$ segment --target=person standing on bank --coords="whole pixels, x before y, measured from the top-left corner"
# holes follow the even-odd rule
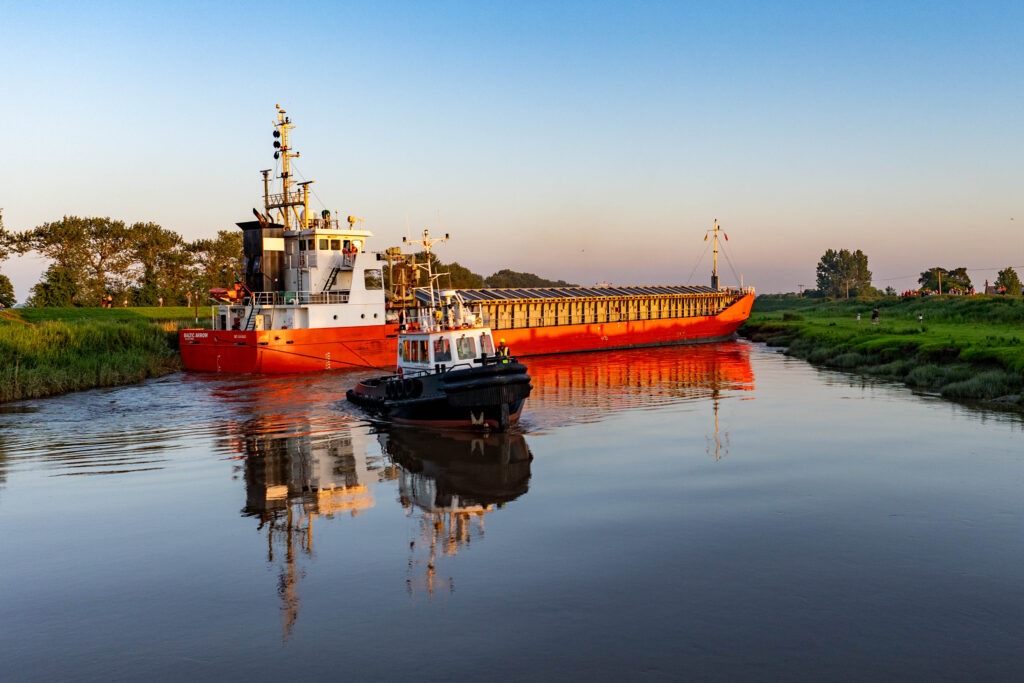
[[[871,320],[873,324],[877,325],[879,321],[879,310],[876,306],[872,311]]]

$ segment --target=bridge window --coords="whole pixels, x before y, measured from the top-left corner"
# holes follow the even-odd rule
[[[319,239],[319,250],[327,250],[328,248],[328,240],[324,238]]]
[[[367,269],[364,273],[365,290],[379,290],[383,289],[383,284],[382,271],[378,269]]]
[[[341,250],[341,240],[337,239],[331,239],[330,242],[330,247],[332,251],[336,251]]]

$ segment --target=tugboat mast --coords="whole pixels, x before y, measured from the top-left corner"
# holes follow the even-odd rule
[[[443,238],[430,238],[429,230],[425,229],[421,240],[413,240],[403,237],[403,243],[416,246],[421,246],[426,254],[426,264],[427,278],[431,302],[432,306],[436,304],[435,297],[434,275],[432,271],[432,266],[430,256],[432,246],[437,243],[446,241],[450,238],[447,232]]]

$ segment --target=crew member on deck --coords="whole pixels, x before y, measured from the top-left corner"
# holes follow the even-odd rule
[[[497,349],[497,355],[499,356],[506,357],[510,356],[509,349],[506,345],[505,341],[503,338],[499,340],[499,345]]]

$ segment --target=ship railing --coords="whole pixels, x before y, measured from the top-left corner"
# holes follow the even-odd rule
[[[312,292],[308,291],[286,291],[284,292],[253,292],[252,301],[255,306],[287,306],[317,304],[343,304],[349,302],[349,291]]]
[[[749,287],[723,287],[719,289],[720,293],[735,295],[740,295],[755,294],[755,288],[751,286]]]
[[[655,305],[650,302],[637,302],[625,300],[614,305],[600,308],[580,305],[566,306],[566,310],[547,312],[525,311],[523,306],[513,305],[504,310],[487,309],[483,316],[483,324],[496,330],[529,327],[548,327],[572,325],[621,323],[653,320],[710,316],[717,315],[734,303],[741,295],[741,289],[705,294],[694,298],[664,300]]]

